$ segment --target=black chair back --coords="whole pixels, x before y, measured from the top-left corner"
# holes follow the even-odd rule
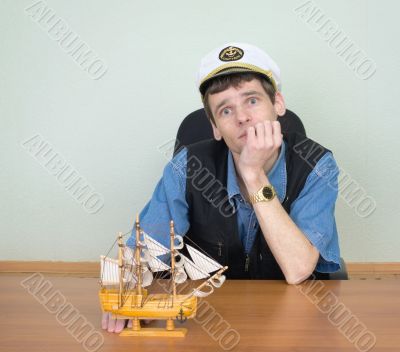
[[[204,108],[202,108],[191,113],[183,120],[178,130],[176,140],[174,151],[174,155],[182,147],[204,140],[213,138],[213,134],[211,124],[206,115]],[[285,114],[277,119],[281,124],[282,133],[289,132],[297,132],[306,135],[304,127],[299,117],[293,112],[287,109]]]

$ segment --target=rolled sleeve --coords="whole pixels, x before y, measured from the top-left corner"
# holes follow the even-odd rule
[[[312,244],[316,247],[320,254],[316,269],[319,272],[333,272],[339,270],[340,266],[340,254],[336,224],[334,213],[335,211],[335,204],[338,193],[338,178],[339,170],[335,161],[331,153],[326,153],[319,161],[309,175],[304,186],[297,199],[293,202],[291,207],[290,216],[299,228],[307,237]]]

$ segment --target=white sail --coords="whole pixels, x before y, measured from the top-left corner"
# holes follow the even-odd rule
[[[124,248],[123,246],[123,259],[130,264],[133,264],[134,262],[134,256],[135,258],[134,251],[129,247],[125,246]]]
[[[152,283],[153,279],[152,273],[149,269],[146,264],[150,265],[149,261],[153,261],[153,259],[159,260],[156,258],[152,258],[146,249],[141,250],[141,256],[140,261],[142,265],[142,286],[144,287],[148,286]],[[124,247],[124,251],[123,253],[124,259],[127,263],[132,265],[136,265],[135,255],[134,250],[128,247]],[[130,272],[126,271],[125,277],[128,278],[128,274],[132,278],[135,283],[136,281],[136,275],[134,269]],[[158,264],[153,264],[156,265]]]
[[[175,283],[180,284],[186,281],[187,279],[187,275],[183,267],[179,267],[175,269],[174,278]]]
[[[174,258],[175,260],[175,268],[180,267],[182,267],[184,264],[184,258],[178,251],[178,254],[175,254]]]
[[[174,243],[174,249],[179,250],[177,249],[182,249],[184,245],[183,238],[183,237],[179,235],[175,235],[175,238],[174,238],[177,243]]]
[[[219,263],[208,257],[196,249],[191,246],[187,244],[186,245],[186,246],[190,254],[190,255],[194,262],[197,266],[201,267],[202,270],[208,273],[210,273],[218,270],[222,268],[222,267]]]
[[[152,238],[148,235],[144,233],[144,240],[148,249],[152,256],[158,256],[166,254],[170,252],[170,250]]]
[[[134,285],[132,286],[136,286],[136,282],[137,282],[136,278],[137,278],[135,273],[131,271],[127,270],[125,270],[124,273],[124,283],[131,283]],[[129,284],[127,285],[130,286]]]
[[[146,267],[148,266],[143,266],[142,269],[142,287],[146,287],[150,285],[152,285],[151,284],[153,280],[153,275],[151,271]]]
[[[197,280],[210,277],[209,276],[209,274],[203,270],[189,259],[181,254],[179,254],[183,257],[184,261],[184,267],[186,272],[192,281],[193,280]]]
[[[182,258],[177,262],[175,264],[175,268],[174,279],[175,283],[181,284],[186,281],[187,277],[189,276],[191,280],[197,280],[207,278],[209,277],[209,274],[205,272],[188,258],[180,253],[178,255]]]
[[[117,261],[107,257],[103,256],[101,256],[101,275],[100,273],[101,280],[103,285],[114,285],[119,284],[119,272],[118,263]]]
[[[100,278],[103,285],[118,285],[120,277],[119,270],[118,261],[114,259],[103,256],[101,256],[101,274]],[[135,275],[131,272],[125,270],[124,275],[123,282],[125,283],[131,281],[135,283],[136,279]]]
[[[226,280],[226,276],[224,275],[222,275],[218,277],[214,277],[209,280],[212,285],[217,288],[221,287],[225,281]]]
[[[166,264],[162,261],[156,257],[151,257],[151,255],[147,261],[147,265],[148,264],[152,272],[166,271],[171,269],[171,267]]]
[[[214,290],[213,286],[208,283],[204,286],[207,287],[210,289],[207,293],[198,289],[194,289],[193,294],[194,296],[199,297],[206,297],[212,293],[214,292]]]
[[[123,250],[123,258],[125,262],[131,265],[136,265],[135,254],[135,250],[134,250],[129,247],[124,247]],[[151,258],[150,254],[149,253],[146,249],[142,249],[141,252],[140,262],[143,264],[143,263],[147,263]]]
[[[166,271],[171,269],[170,267],[155,256],[151,254],[151,250],[154,254],[163,252],[167,249],[151,238],[149,236],[149,240],[147,240],[147,248],[143,248],[141,251],[141,256],[140,260],[143,266],[146,262],[152,272]],[[128,247],[124,247],[124,259],[131,264],[136,264],[134,250]]]
[[[148,250],[144,248],[143,250],[142,248],[141,255],[140,259],[141,263],[147,263],[150,259],[151,261],[152,257]]]

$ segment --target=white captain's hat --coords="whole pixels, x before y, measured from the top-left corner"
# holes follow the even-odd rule
[[[252,45],[243,43],[229,43],[215,49],[204,57],[201,61],[197,79],[197,85],[203,97],[208,82],[212,79],[218,76],[241,72],[254,72],[263,76],[269,80],[276,90],[281,90],[281,85],[280,70],[277,64],[272,60],[270,56],[260,49]]]

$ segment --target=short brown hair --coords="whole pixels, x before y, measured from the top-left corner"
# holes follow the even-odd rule
[[[264,90],[269,97],[273,105],[275,102],[275,95],[276,91],[274,87],[269,80],[258,74],[253,72],[242,72],[240,73],[235,73],[226,75],[218,76],[211,80],[210,81],[205,89],[203,100],[203,104],[207,115],[211,122],[215,125],[215,120],[214,118],[208,102],[209,95],[215,94],[223,91],[231,87],[236,88],[240,86],[242,82],[249,82],[254,79],[257,79],[261,84]]]

